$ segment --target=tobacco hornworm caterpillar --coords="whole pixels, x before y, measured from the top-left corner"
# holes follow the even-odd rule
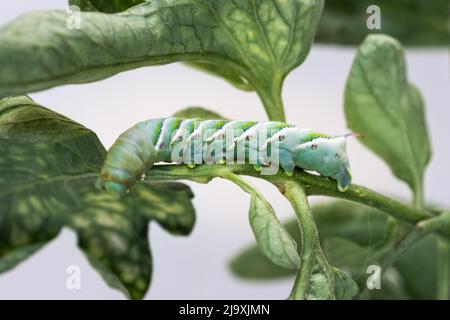
[[[171,117],[171,118],[150,120],[139,123],[122,134],[108,152],[101,175],[103,185],[108,191],[123,194],[148,170],[157,162],[167,162],[184,163],[190,166],[202,163],[253,163],[256,170],[263,170],[268,166],[277,168],[281,166],[287,175],[292,175],[295,167],[316,172],[323,176],[336,180],[339,191],[347,190],[351,182],[350,168],[346,152],[346,136],[330,136],[280,122],[263,122],[241,121],[185,119]]]

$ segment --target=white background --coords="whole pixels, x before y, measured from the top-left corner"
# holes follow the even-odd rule
[[[195,299],[282,299],[288,296],[293,279],[261,283],[241,281],[233,277],[227,268],[230,258],[253,239],[247,216],[249,196],[230,183],[217,180],[206,186],[190,183],[196,196],[194,203],[197,213],[197,223],[190,237],[175,237],[164,232],[159,226],[152,224],[150,237],[154,261],[153,280],[146,299],[190,298]],[[96,83],[64,86],[30,95],[37,102],[69,117],[95,131],[108,148],[119,134],[137,122],[147,119],[168,116],[178,110],[191,105],[199,105],[211,108],[227,118],[265,120],[265,113],[255,93],[241,92],[222,80],[199,72],[179,64],[144,68],[124,73]],[[20,298],[35,299],[124,299],[121,293],[107,287],[76,246],[76,235],[66,228],[56,240],[11,271],[0,275],[0,299]],[[284,99],[289,122],[329,133],[347,133],[342,107],[344,85],[356,48],[315,45],[304,64],[291,73],[284,86]],[[448,184],[450,180],[449,125],[450,114],[449,105],[450,98],[448,53],[444,50],[416,50],[407,50],[407,58],[409,78],[421,91],[424,97],[434,156],[427,172],[425,184],[427,201],[450,207]],[[348,147],[355,182],[387,194],[410,200],[410,193],[406,185],[393,178],[388,167],[355,140],[350,140]],[[24,12],[35,10],[66,9],[66,1],[60,0],[33,1],[17,0],[0,2],[0,25],[5,24]],[[286,201],[267,183],[252,179],[273,204],[278,215],[284,220],[294,215]],[[81,290],[70,291],[66,287],[66,267],[73,264],[81,266]],[[317,198],[312,202],[325,200]]]

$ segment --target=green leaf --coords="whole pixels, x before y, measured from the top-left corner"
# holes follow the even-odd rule
[[[350,202],[340,200],[312,206],[315,221],[317,225],[321,241],[324,246],[325,254],[333,265],[340,267],[339,261],[335,261],[333,253],[328,250],[327,238],[344,238],[352,242],[357,246],[374,246],[378,243],[383,240],[384,228],[387,218],[384,214],[379,211],[357,204]],[[272,264],[262,255],[260,249],[254,245],[249,247],[232,259],[230,266],[234,274],[239,277],[249,279],[266,279],[284,277],[294,275],[296,271],[281,268]],[[294,219],[284,224],[285,228],[293,238],[297,240],[299,253],[302,248],[300,244],[301,235],[298,226],[298,221]],[[352,276],[357,274],[351,272]]]
[[[254,88],[249,84],[247,80],[227,66],[220,63],[216,63],[208,61],[198,61],[194,62],[186,62],[185,64],[191,67],[219,77],[223,78],[237,88],[246,91],[254,91]],[[126,1],[126,3],[115,3],[112,9],[110,1],[99,1],[94,5],[94,1],[84,0],[70,0],[71,4],[79,6],[82,11],[97,11],[109,13],[123,11],[133,6],[138,2],[140,3],[145,1]]]
[[[147,226],[149,220],[156,220],[167,230],[174,234],[189,234],[193,227],[195,218],[194,211],[190,202],[192,194],[189,188],[179,183],[173,183],[169,185],[153,184],[135,186],[131,195],[119,200],[114,195],[104,192],[90,193],[85,196],[81,208],[74,214],[68,216],[68,223],[78,234],[78,244],[91,263],[111,287],[119,289],[132,299],[141,299],[147,291],[151,277],[152,267],[152,261],[147,237],[148,231]]]
[[[347,300],[352,298],[357,295],[359,291],[358,287],[352,278],[345,273],[329,264],[330,263],[323,258],[316,257],[315,270],[309,277],[309,281],[306,298],[308,300]],[[319,247],[318,250],[322,250]]]
[[[99,271],[108,284],[123,291],[126,295],[134,299],[142,298],[147,290],[151,274],[151,260],[147,234],[148,221],[155,220],[173,234],[187,234],[192,230],[195,218],[191,201],[193,194],[187,186],[177,183],[154,183],[138,185],[129,196],[119,199],[96,188],[98,173],[104,161],[105,150],[93,132],[65,117],[37,104],[27,97],[0,98],[0,196],[0,272],[6,271],[25,259],[55,237],[63,226],[69,226],[77,232],[80,247],[94,267]]]
[[[222,70],[227,69],[235,76],[244,79],[256,90],[262,99],[269,117],[274,120],[284,120],[284,112],[281,100],[281,87],[285,76],[304,61],[310,49],[323,4],[323,0],[277,0],[273,1],[247,0],[230,1],[226,0],[155,0],[133,7],[127,11],[115,14],[106,14],[95,12],[80,12],[81,30],[67,28],[68,13],[59,11],[37,12],[24,15],[0,29],[0,97],[36,91],[70,83],[83,83],[103,79],[123,71],[144,66],[165,64],[180,61],[191,61],[220,65]]]
[[[93,184],[95,173],[102,163],[105,152],[94,133],[62,116],[38,105],[26,97],[0,99],[0,180],[0,259],[1,271],[5,271],[29,256],[58,234],[62,225],[59,214],[63,211],[68,211],[78,204],[77,194],[79,189],[89,183]]]
[[[135,198],[139,199],[137,204],[142,208],[139,214],[149,220],[155,220],[167,231],[174,235],[189,235],[194,227],[195,221],[195,211],[191,201],[194,195],[190,187],[182,183],[170,182],[152,182],[144,187],[138,186],[130,193],[135,197],[130,200],[136,202]]]
[[[404,55],[401,45],[394,39],[384,35],[372,35],[367,37],[358,50],[347,81],[345,92],[345,113],[349,127],[364,136],[360,141],[383,159],[389,165],[395,176],[406,182],[417,195],[421,194],[424,172],[431,156],[431,151],[425,119],[423,103],[419,93],[407,80]]]
[[[219,114],[204,108],[200,107],[193,106],[178,111],[173,115],[174,117],[185,118],[189,119],[190,118],[196,118],[204,120],[226,119]]]
[[[251,201],[249,215],[250,223],[258,244],[264,254],[274,263],[282,267],[297,269],[300,264],[300,259],[297,251],[297,247],[296,243],[278,220],[272,207],[259,193],[253,193],[251,196]]]
[[[255,188],[243,178],[230,172],[225,171],[220,176],[233,182],[246,192],[251,195],[251,200],[249,214],[249,221],[259,247],[262,253],[276,265],[286,268],[298,269],[300,262],[299,254],[297,252],[297,245],[290,235],[280,222],[277,217],[272,207],[259,191]]]
[[[2,241],[6,242],[1,246],[0,259],[0,273],[5,272],[13,268],[18,264],[39,250],[50,240],[55,237],[57,233],[51,233],[51,229],[46,238],[44,234],[41,238],[45,238],[41,242],[36,239],[32,239],[18,244],[14,242],[8,234],[2,237]],[[20,245],[22,247],[15,248],[16,245]],[[43,233],[47,232],[44,229]]]
[[[436,299],[441,300],[450,300],[450,244],[449,240],[443,237],[437,238],[437,257],[438,255],[437,262],[438,266],[437,270],[436,285]],[[446,213],[449,214],[449,212]]]
[[[259,247],[255,245],[251,245],[230,261],[229,267],[233,274],[243,279],[254,280],[268,280],[288,277],[292,277],[296,273],[296,269],[290,269],[281,267],[271,262],[271,260],[264,255]]]
[[[118,289],[131,298],[138,299],[143,297],[149,285],[152,269],[152,261],[147,236],[148,232],[147,225],[149,220],[139,215],[139,211],[148,209],[140,206],[140,199],[134,196],[128,197],[122,202],[110,194],[104,193],[94,193],[85,195],[84,203],[80,211],[68,216],[68,223],[76,232],[78,236],[78,245],[89,261],[111,287]]]
[[[334,285],[335,299],[340,300],[349,300],[355,297],[359,293],[359,289],[353,278],[346,273],[341,271],[337,268],[334,268]]]
[[[328,300],[332,299],[333,295],[332,289],[329,283],[329,280],[324,272],[319,272],[311,275],[309,281],[308,289],[308,293],[306,296],[306,300]]]
[[[368,265],[370,265],[370,247],[364,247],[359,245],[348,239],[336,237],[327,237],[323,242],[323,247],[329,261],[338,268],[344,270],[351,275],[352,278],[356,280],[367,277],[366,270]]]
[[[208,73],[208,74],[223,78],[227,81],[232,85],[241,90],[246,91],[254,91],[255,89],[249,82],[238,73],[231,69],[227,65],[223,65],[219,63],[215,63],[204,61],[198,61],[196,62],[186,62],[185,64],[195,69]]]
[[[403,278],[405,282],[405,286],[411,294],[413,299],[436,299],[436,290],[438,263],[436,236],[432,235],[423,239],[402,255],[396,264],[396,268]]]
[[[382,32],[398,39],[405,45],[418,46],[448,46],[448,0],[442,0],[427,1],[419,0],[340,0],[338,1],[327,1],[323,13],[317,32],[316,41],[324,43],[355,44],[360,44],[368,34]],[[371,14],[366,13],[370,5],[379,5],[381,16],[381,30],[369,30],[366,26],[366,22]]]
[[[414,296],[409,292],[405,286],[405,282],[401,276],[395,268],[390,268],[383,273],[381,277],[381,289],[376,289],[370,290],[366,296],[361,296],[360,299],[369,300],[414,300]],[[361,287],[366,285],[365,281],[361,281]]]
[[[107,13],[115,13],[127,10],[129,8],[142,3],[146,0],[69,0],[69,4],[78,6],[83,11],[99,11]]]

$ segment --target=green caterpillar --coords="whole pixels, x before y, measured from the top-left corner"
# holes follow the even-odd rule
[[[275,174],[279,166],[289,175],[293,174],[295,167],[317,172],[321,175],[336,180],[339,191],[346,191],[351,183],[350,167],[346,152],[346,136],[331,136],[279,122],[263,122],[186,119],[170,118],[149,120],[137,124],[122,134],[109,151],[101,173],[102,183],[106,190],[120,195],[126,193],[146,171],[158,162],[186,164],[190,167],[203,163],[209,164],[218,163],[252,163],[261,174]],[[275,172],[267,168],[275,168]]]

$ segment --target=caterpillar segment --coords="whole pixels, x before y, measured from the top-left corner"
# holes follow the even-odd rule
[[[120,135],[108,152],[101,174],[102,183],[106,190],[121,195],[125,193],[157,162],[184,164],[193,167],[198,164],[252,163],[258,172],[265,166],[281,167],[287,175],[292,175],[296,167],[314,172],[337,181],[337,186],[340,191],[347,190],[351,182],[350,166],[346,151],[346,136],[332,136],[280,122],[267,122],[185,119],[171,118],[150,120],[139,123]]]

